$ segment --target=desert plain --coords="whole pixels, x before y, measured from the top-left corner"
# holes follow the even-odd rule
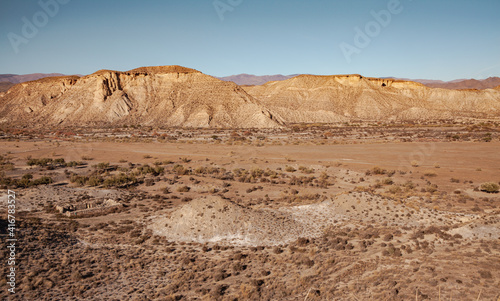
[[[500,201],[498,186],[500,180],[499,121],[470,120],[462,123],[442,122],[434,124],[377,123],[301,124],[275,129],[229,129],[167,128],[143,126],[103,128],[67,128],[56,131],[2,128],[0,139],[1,188],[14,191],[16,196],[17,266],[16,295],[9,300],[500,300]],[[2,236],[6,237],[7,221],[2,218]],[[8,265],[1,265],[2,274],[7,274]],[[8,298],[6,289],[1,291],[1,299]],[[7,211],[7,202],[2,202],[2,211]],[[7,285],[7,278],[1,278],[2,287]],[[9,256],[4,248],[2,258]]]

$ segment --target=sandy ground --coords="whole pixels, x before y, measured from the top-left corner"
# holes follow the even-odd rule
[[[20,214],[19,235],[25,239],[20,256],[19,293],[16,300],[422,300],[500,300],[500,196],[478,190],[482,182],[500,182],[500,141],[484,142],[377,142],[321,145],[310,143],[263,143],[259,145],[231,145],[224,143],[146,142],[142,143],[46,141],[1,141],[0,151],[15,167],[5,171],[5,176],[17,179],[28,173],[37,178],[48,175],[55,181],[48,185],[16,189]],[[67,218],[54,211],[54,206],[106,198],[115,199],[124,205],[123,210],[73,219]],[[145,165],[155,166],[155,162],[164,169],[157,175],[139,173],[137,183],[129,187],[79,186],[71,180],[72,176],[110,178],[121,174],[132,174]],[[84,161],[85,165],[52,169],[27,165],[27,157]],[[108,162],[111,169],[98,171],[97,163]],[[4,193],[0,209],[6,210]]]

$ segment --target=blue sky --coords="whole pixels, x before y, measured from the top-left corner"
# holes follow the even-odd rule
[[[449,80],[461,78],[483,78],[500,75],[500,0],[434,0],[362,0],[350,1],[320,0],[164,0],[160,1],[100,0],[8,0],[0,0],[0,73],[22,74],[39,72],[43,73],[88,74],[101,69],[127,70],[142,66],[163,65],[181,65],[199,70],[207,74],[218,76],[246,73],[261,75],[270,74],[345,74],[354,73],[377,77],[389,76]],[[47,13],[40,4],[46,3]],[[371,12],[381,16],[378,20]]]

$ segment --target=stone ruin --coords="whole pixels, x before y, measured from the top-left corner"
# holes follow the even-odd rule
[[[76,204],[68,204],[64,205],[56,206],[56,210],[62,214],[66,215],[67,217],[84,216],[82,215],[106,214],[116,208],[122,208],[124,205],[112,199],[108,199],[106,200],[96,200],[88,202],[84,202]]]

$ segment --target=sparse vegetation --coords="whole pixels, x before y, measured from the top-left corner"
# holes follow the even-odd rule
[[[178,187],[177,190],[179,192],[189,192],[191,188],[188,186],[180,186],[182,187]]]
[[[117,159],[108,153],[94,152],[93,163],[69,161],[58,148],[57,157],[23,158],[15,151],[0,158],[0,187],[18,192],[23,208],[19,213],[19,234],[24,240],[19,260],[22,270],[29,272],[18,280],[18,297],[24,300],[51,299],[105,299],[112,293],[116,299],[159,300],[182,300],[194,296],[203,300],[329,300],[347,298],[362,300],[421,300],[456,299],[458,291],[463,299],[496,299],[498,294],[495,284],[500,272],[500,265],[492,259],[500,247],[495,230],[498,225],[498,183],[479,183],[494,173],[491,166],[482,165],[483,172],[469,172],[477,169],[477,161],[455,160],[456,154],[441,155],[438,149],[426,158],[423,169],[413,169],[406,163],[394,170],[399,162],[386,161],[386,156],[356,152],[355,163],[343,158],[347,151],[341,149],[336,160],[308,154],[301,158],[297,152],[322,143],[345,144],[345,148],[357,150],[365,146],[350,144],[353,136],[361,144],[382,132],[388,147],[395,138],[397,148],[414,147],[405,143],[417,139],[446,139],[446,128],[428,132],[415,123],[399,127],[392,125],[359,126],[356,121],[337,127],[326,125],[298,125],[298,133],[290,129],[240,130],[231,138],[232,129],[158,129],[145,126],[127,126],[127,131],[136,131],[135,137],[126,138],[121,127],[114,138],[113,130],[100,137],[98,132],[89,136],[95,144],[101,139],[126,150],[130,141],[147,143],[147,152],[159,153],[155,160],[134,162],[138,155],[121,153]],[[72,216],[60,211],[63,206],[78,206],[84,211],[107,198],[119,202],[123,207],[88,215]],[[221,141],[221,157],[205,155],[183,160],[177,148],[187,155]],[[491,149],[482,139],[484,132],[468,136],[466,129],[460,131],[460,141]],[[249,155],[247,147],[255,149],[255,141],[270,146],[262,157]],[[38,154],[50,154],[57,143],[47,142],[47,149],[37,140]],[[203,205],[199,199],[220,197],[221,203]],[[121,289],[135,283],[144,283],[142,288]],[[18,142],[5,140],[5,144],[13,148]],[[294,159],[282,160],[285,153],[291,153]],[[282,147],[291,147],[290,151],[274,153]],[[440,169],[430,164],[437,161],[442,164]],[[230,244],[224,237],[234,237]],[[161,136],[170,138],[159,142]],[[260,134],[266,139],[257,141]]]
[[[481,184],[481,186],[480,190],[489,193],[498,193],[500,190],[500,185],[490,182],[485,183]]]

